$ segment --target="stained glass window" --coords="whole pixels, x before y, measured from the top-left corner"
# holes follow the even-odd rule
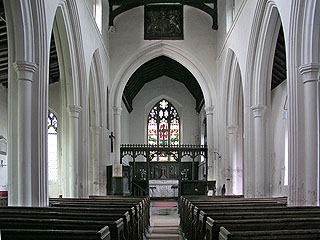
[[[58,178],[58,139],[57,134],[58,126],[58,122],[56,117],[55,114],[49,111],[48,116],[48,181],[52,183],[57,182]]]
[[[179,115],[176,109],[169,101],[163,99],[157,103],[150,111],[148,119],[148,144],[157,146],[162,147],[166,147],[175,145],[179,145],[180,141],[180,120]],[[168,156],[167,152],[160,152],[153,160],[165,161],[174,159],[173,156]]]

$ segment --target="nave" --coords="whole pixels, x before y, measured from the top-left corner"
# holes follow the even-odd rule
[[[287,205],[287,197],[263,198],[245,198],[241,195],[217,196],[207,197],[209,196],[181,196],[178,201],[150,200],[149,196],[143,198],[115,196],[92,196],[88,199],[74,198],[50,198],[50,207],[0,207],[0,240],[38,240],[42,239],[57,240],[85,239],[90,240],[158,240],[162,239],[173,240],[258,240],[275,239],[279,240],[296,239],[310,239],[315,240],[320,239],[320,207],[312,206],[291,207]]]
[[[146,237],[147,240],[150,239],[155,240],[159,239],[176,240],[182,240],[184,239],[180,230],[180,216],[178,212],[178,206],[176,201],[165,200],[167,201],[151,201],[150,214],[150,227]]]

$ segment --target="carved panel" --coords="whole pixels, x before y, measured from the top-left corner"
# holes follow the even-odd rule
[[[173,4],[175,5],[169,4],[171,5],[145,5],[144,32],[144,40],[183,40],[183,5]]]

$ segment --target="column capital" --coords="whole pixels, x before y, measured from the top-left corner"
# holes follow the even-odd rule
[[[230,134],[234,134],[238,131],[239,125],[230,125],[228,126],[227,127],[228,133]]]
[[[123,108],[114,106],[113,109],[114,116],[115,115],[121,115],[122,109]]]
[[[255,106],[251,106],[251,108],[253,115],[254,118],[263,117],[265,112],[267,108],[267,106],[265,105],[253,105]]]
[[[79,118],[80,113],[82,108],[80,107],[82,106],[73,105],[69,105],[68,108],[67,108],[70,115],[70,117],[75,118]]]
[[[91,127],[90,125],[90,130],[93,134],[98,135],[100,135],[102,128],[102,127],[96,125],[92,125]]]
[[[206,116],[207,115],[213,115],[214,107],[215,106],[207,106],[209,107],[205,107]]]
[[[18,80],[30,81],[31,83],[33,80],[33,75],[36,71],[37,70],[37,66],[35,63],[24,61],[17,61],[13,63],[13,66],[15,70],[16,71],[18,76]]]
[[[319,81],[319,77],[320,65],[319,63],[307,63],[309,64],[304,64],[299,67],[300,74],[302,75],[303,79],[303,83],[312,82],[314,82]]]

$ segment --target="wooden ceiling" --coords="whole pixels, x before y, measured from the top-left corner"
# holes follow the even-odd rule
[[[212,28],[216,30],[218,29],[218,21],[217,0],[109,0],[109,26],[114,26],[114,19],[121,14],[131,9],[148,4],[164,4],[173,3],[191,6],[200,10],[210,15],[213,21]]]
[[[0,83],[2,83],[6,88],[8,84],[7,82],[8,76],[8,52],[7,33],[5,17],[3,2],[2,0],[0,2]]]
[[[272,91],[275,88],[285,80],[287,79],[287,75],[286,58],[285,42],[284,38],[284,34],[282,26],[281,25],[279,32],[276,47],[274,58],[273,68],[272,73],[272,78],[271,87]]]
[[[3,86],[8,87],[8,49],[7,34],[6,21],[4,9],[3,2],[4,1],[0,0],[0,82]],[[49,83],[53,83],[58,82],[60,78],[60,74],[57,54],[55,42],[53,34],[52,33],[50,48],[49,71]]]
[[[196,105],[195,107],[198,113],[200,111],[204,103],[204,99],[202,91],[200,86],[195,78],[188,69],[176,61],[168,57],[164,56],[160,56],[149,61],[138,68],[130,78],[125,88],[123,95],[123,100],[129,112],[133,110],[132,106],[132,102],[135,97],[145,84],[154,80],[162,76],[166,76],[171,78],[184,84],[196,100]]]

